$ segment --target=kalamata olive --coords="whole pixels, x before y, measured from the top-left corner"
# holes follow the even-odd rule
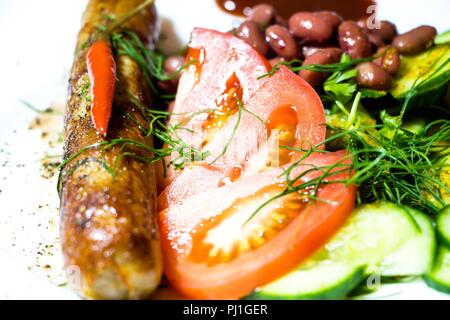
[[[366,17],[364,17],[356,21],[356,23],[361,29],[365,30],[369,30],[368,25],[368,18]]]
[[[315,64],[319,64],[324,65],[338,62],[342,53],[342,51],[338,48],[320,48],[310,55],[306,57],[302,65],[305,66]],[[324,73],[307,70],[300,70],[299,75],[313,87],[317,87],[321,85],[324,81],[330,74],[328,73]]]
[[[291,16],[289,20],[289,28],[292,34],[293,34],[301,40],[306,42],[323,43],[330,39],[333,33],[333,26],[329,20],[323,19],[319,16],[311,12],[298,12]]]
[[[342,53],[342,50],[339,48],[332,47],[328,46],[306,46],[302,47],[302,53],[304,57],[307,57],[320,50],[326,50],[331,49],[335,51],[333,52],[338,52],[339,54],[339,58]]]
[[[289,28],[289,25],[287,20],[280,15],[276,15],[275,20],[275,24],[277,24],[287,28]]]
[[[276,54],[287,59],[294,58],[297,54],[297,44],[294,39],[292,35],[290,34],[289,30],[282,26],[278,25],[273,25],[268,27],[265,32],[266,36],[266,40],[270,46]]]
[[[313,13],[321,19],[326,20],[329,22],[334,30],[340,25],[343,20],[342,16],[341,16],[337,13],[333,11],[320,11]]]
[[[374,33],[368,33],[367,36],[369,40],[370,44],[371,42],[372,47],[376,49],[384,46],[385,44],[382,38],[378,34]]]
[[[350,55],[354,59],[358,59],[366,57],[371,54],[371,45],[367,35],[354,21],[345,21],[338,27],[338,35],[340,47]]]
[[[372,30],[372,33],[379,35],[384,42],[386,43],[390,43],[397,34],[397,29],[395,25],[395,24],[385,20],[381,20],[383,21],[380,21],[380,27],[381,28]]]
[[[175,100],[173,100],[169,102],[167,106],[167,111],[169,112],[173,112],[174,110],[175,104]]]
[[[245,41],[261,54],[266,55],[268,51],[269,47],[265,40],[263,32],[257,23],[252,21],[244,21],[239,27],[236,34],[237,37]]]
[[[174,79],[170,79],[172,80],[159,80],[158,83],[159,88],[164,92],[168,94],[175,94],[177,90],[177,85],[174,81]]]
[[[386,90],[390,88],[392,84],[392,79],[391,75],[376,64],[372,62],[359,63],[356,67],[357,71],[357,83],[362,87],[378,90]]]
[[[374,34],[378,36],[385,43],[390,43],[397,34],[397,30],[395,24],[385,20],[379,21],[368,21],[368,18],[363,18],[357,21],[357,25],[362,29],[370,34]]]
[[[380,55],[381,56],[374,60],[374,63],[380,66],[391,75],[395,75],[398,71],[400,67],[400,63],[401,63],[399,54],[397,49],[392,47],[383,47],[385,48],[381,48],[377,51],[376,56]]]
[[[178,55],[174,55],[166,58],[163,65],[164,71],[169,75],[173,74],[181,69],[185,63],[185,59],[184,56]],[[168,93],[175,93],[177,89],[178,83],[182,73],[181,70],[175,77],[169,80],[159,81],[159,87],[164,91]]]
[[[268,4],[260,4],[253,7],[248,18],[250,20],[265,28],[266,27],[271,24],[275,21],[276,13],[276,11],[274,7]]]
[[[307,57],[311,55],[321,49],[322,49],[321,47],[313,46],[303,46],[302,49],[302,53],[304,57]]]
[[[278,63],[285,61],[286,60],[282,57],[276,56],[278,57],[273,58],[269,60],[269,64],[273,67]]]
[[[174,73],[182,68],[185,62],[185,60],[184,56],[179,55],[175,55],[173,56],[169,56],[164,62],[164,69],[166,73],[170,74]],[[181,76],[181,71],[180,74]]]
[[[400,35],[396,36],[391,45],[398,49],[401,54],[417,54],[425,50],[433,44],[433,41],[436,35],[436,31],[435,27],[423,25],[425,26],[420,26]]]

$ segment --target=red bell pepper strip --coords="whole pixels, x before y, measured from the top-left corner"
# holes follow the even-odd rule
[[[106,136],[109,120],[111,116],[112,105],[115,91],[116,81],[116,65],[112,51],[109,42],[104,40],[96,40],[90,47],[86,58],[87,68],[90,80],[90,90],[92,102],[91,112],[92,120],[95,128],[99,134]]]

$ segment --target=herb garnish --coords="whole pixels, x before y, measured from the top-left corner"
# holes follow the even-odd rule
[[[346,70],[355,65],[364,62],[371,61],[377,57],[375,56],[371,57],[353,60],[351,59],[347,59],[338,63],[322,65],[323,64],[314,64],[302,66],[300,65],[302,61],[298,59],[294,59],[289,61],[281,61],[275,64],[269,72],[256,78],[259,80],[268,76],[272,76],[275,72],[279,70],[279,66],[283,65],[289,68],[292,72],[297,72],[301,70],[306,70],[318,72],[322,72],[331,73],[339,71]],[[347,56],[345,53],[343,56]]]

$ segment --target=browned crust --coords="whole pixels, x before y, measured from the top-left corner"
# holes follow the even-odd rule
[[[61,195],[61,238],[66,267],[75,286],[83,296],[91,298],[145,298],[156,288],[162,273],[161,257],[156,220],[156,183],[154,166],[128,157],[118,157],[123,151],[120,144],[106,150],[102,148],[91,149],[84,152],[64,166],[61,175],[62,186]],[[119,17],[140,4],[142,0],[112,0],[106,1],[94,0],[89,2],[83,17],[83,25],[78,37],[78,42],[71,76],[65,122],[65,141],[64,158],[68,159],[83,147],[104,141],[103,137],[97,134],[91,122],[90,107],[86,87],[89,83],[85,60],[89,42],[96,30],[96,25],[106,23],[109,16]],[[143,134],[132,120],[124,115],[127,114],[143,124],[145,119],[129,99],[129,93],[136,97],[147,106],[151,105],[150,96],[145,87],[143,76],[136,63],[127,56],[116,57],[118,82],[112,115],[106,140],[117,138],[129,138],[151,145],[152,141]],[[154,39],[156,14],[154,7],[149,7],[127,23],[127,27],[136,32],[145,42]],[[113,167],[118,160],[114,176],[109,173],[105,166]],[[135,154],[144,151],[135,149]]]

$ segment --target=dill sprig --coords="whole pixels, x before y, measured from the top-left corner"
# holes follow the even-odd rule
[[[142,72],[147,85],[152,91],[153,93],[157,93],[157,88],[154,83],[154,79],[158,79],[162,78],[164,74],[163,65],[164,59],[162,55],[153,50],[149,50],[141,41],[136,33],[128,30],[121,30],[121,32],[116,32],[111,37],[111,41],[116,54],[121,55],[127,55],[137,63]]]
[[[124,25],[127,21],[131,19],[138,14],[143,10],[154,3],[156,1],[154,0],[146,0],[140,4],[124,15],[115,20],[112,24],[107,27],[106,31],[109,33],[113,32],[116,29]]]
[[[145,137],[151,136],[157,139],[161,142],[162,147],[155,147],[140,141],[128,138],[117,138],[106,141],[97,142],[83,147],[60,163],[58,167],[60,171],[69,163],[73,161],[81,155],[90,150],[94,149],[105,151],[114,147],[120,147],[120,152],[114,161],[112,168],[104,165],[108,172],[114,177],[120,160],[127,157],[133,158],[140,161],[148,163],[154,163],[169,157],[174,157],[165,165],[164,169],[172,166],[178,169],[183,169],[187,163],[205,160],[209,153],[208,151],[203,151],[190,145],[180,138],[177,131],[187,129],[182,126],[187,120],[202,113],[208,113],[212,111],[211,109],[200,110],[190,113],[173,113],[166,111],[154,110],[146,107],[135,97],[130,95],[130,100],[140,111],[147,123],[147,125],[140,123],[129,114],[125,114],[141,131]],[[165,125],[170,115],[187,115],[181,121],[173,125]],[[141,151],[139,154],[135,151]]]
[[[372,131],[383,127],[379,125],[347,129],[333,128],[337,133],[329,137],[309,150],[290,148],[304,154],[284,171],[286,186],[282,192],[267,200],[257,208],[247,221],[254,217],[263,207],[275,200],[292,193],[304,193],[308,190],[310,199],[317,197],[321,186],[332,183],[341,183],[358,186],[358,203],[369,203],[382,200],[410,206],[436,215],[446,205],[439,191],[450,192],[449,186],[445,185],[439,178],[439,173],[443,166],[444,153],[450,146],[450,120],[436,120],[415,133],[399,127],[396,133],[392,139],[382,135],[373,136]],[[335,164],[318,167],[314,166],[291,178],[292,171],[300,165],[304,165],[310,155],[315,152],[326,152],[320,148],[334,141],[344,139],[347,144],[347,155]],[[329,179],[338,174],[351,171],[355,173],[345,180]],[[320,174],[315,178],[299,183],[306,175],[314,172]],[[367,141],[366,136],[370,136],[371,141]],[[351,164],[346,164],[347,160],[351,160]],[[430,133],[437,128],[436,133]]]
[[[303,70],[307,70],[316,72],[331,73],[347,70],[352,67],[359,63],[370,61],[377,58],[374,56],[366,58],[358,59],[344,59],[337,63],[322,65],[324,64],[313,64],[309,65],[301,66],[302,61],[298,59],[293,59],[289,61],[281,61],[275,64],[269,72],[256,78],[259,80],[268,76],[272,76],[278,70],[281,65],[288,67],[291,71],[296,72]],[[347,54],[343,54],[343,56],[348,56]]]
[[[143,74],[147,85],[153,93],[158,94],[158,88],[154,81],[164,81],[173,79],[179,75],[183,70],[193,63],[195,63],[195,59],[190,61],[174,72],[169,74],[165,72],[163,65],[165,57],[163,54],[156,50],[149,49],[141,40],[135,32],[125,29],[121,29],[120,31],[116,32],[111,35],[111,41],[116,54],[121,55],[127,55],[137,63]],[[166,98],[174,98],[171,96],[167,96]]]

